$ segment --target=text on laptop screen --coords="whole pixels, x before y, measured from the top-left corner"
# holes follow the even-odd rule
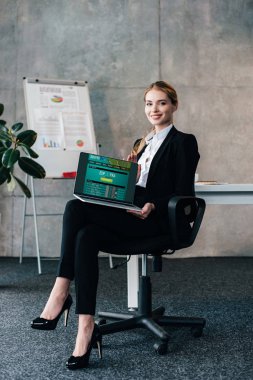
[[[83,192],[85,195],[105,198],[120,201],[124,200],[126,196],[127,189],[131,164],[130,162],[108,157],[90,154],[89,153],[88,158],[85,180],[84,179]]]

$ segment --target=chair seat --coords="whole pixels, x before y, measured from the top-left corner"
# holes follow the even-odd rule
[[[101,247],[101,250],[113,254],[127,255],[136,254],[141,254],[144,252],[148,254],[156,253],[155,252],[159,251],[160,253],[167,248],[166,247],[170,246],[171,240],[167,235],[161,235],[156,237],[142,238],[134,239],[122,240],[114,242],[104,242]]]
[[[127,255],[145,254],[154,255],[165,253],[170,246],[170,250],[178,249],[178,246],[174,248],[172,240],[168,235],[158,235],[160,236],[149,237],[134,239],[122,240],[111,242],[103,242],[100,248],[103,252],[110,253],[110,254]],[[189,244],[184,244],[184,242],[181,242],[181,248],[185,248],[185,246],[189,246]]]

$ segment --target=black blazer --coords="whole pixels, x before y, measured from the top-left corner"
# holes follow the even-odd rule
[[[195,136],[191,134],[187,134],[179,131],[173,126],[155,155],[152,161],[149,172],[146,186],[145,197],[142,203],[149,202],[155,203],[155,213],[162,219],[167,216],[168,204],[169,199],[174,195],[194,195],[194,177],[197,165],[200,157],[197,142]],[[144,151],[146,147],[145,145],[142,150],[138,155],[138,160]],[[136,186],[136,194],[138,199],[138,186]]]

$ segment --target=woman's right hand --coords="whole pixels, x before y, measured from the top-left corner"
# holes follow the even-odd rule
[[[137,163],[137,155],[133,153],[130,153],[127,157],[127,161],[129,161]]]
[[[137,155],[133,153],[130,153],[127,157],[127,161],[129,161],[137,163]],[[142,165],[138,164],[137,176],[136,177],[136,181],[137,183],[140,177],[141,171],[141,166]]]

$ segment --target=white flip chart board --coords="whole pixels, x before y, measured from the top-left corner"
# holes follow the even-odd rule
[[[28,128],[37,132],[38,136],[33,148],[39,155],[37,162],[41,164],[45,169],[47,178],[55,177],[59,178],[63,177],[63,173],[74,172],[77,170],[78,160],[80,152],[97,153],[97,147],[93,123],[88,86],[87,82],[81,81],[73,81],[24,78],[24,91]]]

